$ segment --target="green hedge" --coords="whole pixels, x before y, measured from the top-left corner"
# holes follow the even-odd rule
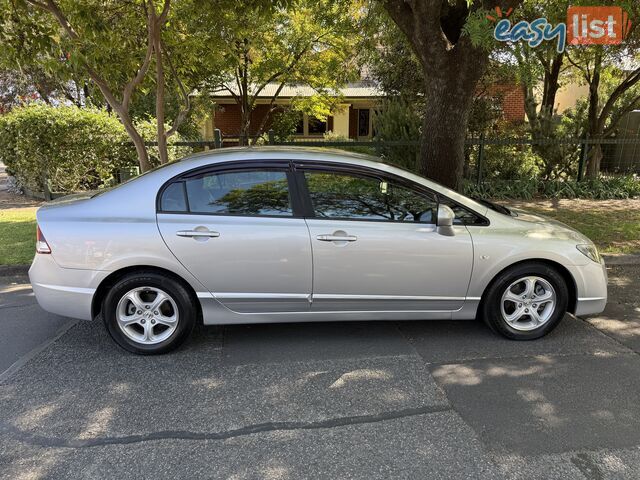
[[[118,169],[138,165],[135,150],[128,142],[128,137],[122,125],[116,117],[102,110],[84,109],[73,106],[54,107],[41,104],[31,104],[14,109],[0,118],[0,158],[22,185],[34,191],[43,191],[43,176],[48,177],[52,191],[67,192],[97,188],[110,180]]]
[[[596,179],[585,179],[580,182],[573,180],[550,180],[546,181],[538,179],[508,180],[492,180],[483,182],[479,185],[471,181],[465,181],[462,186],[462,192],[467,195],[486,198],[505,199],[531,199],[535,197],[550,198],[575,198],[598,199],[624,199],[640,197],[640,179],[634,175],[627,176],[603,177]]]
[[[116,116],[103,110],[64,106],[55,107],[36,103],[16,108],[5,115],[0,115],[0,158],[6,165],[10,173],[16,177],[21,185],[33,191],[42,191],[44,176],[49,180],[51,190],[57,192],[70,192],[94,189],[110,183],[120,169],[138,166],[138,161],[135,149],[124,128]],[[155,119],[150,118],[137,123],[137,129],[148,142],[156,140]],[[183,147],[169,147],[169,159],[174,160],[190,153],[191,149]],[[159,164],[157,147],[148,147],[150,161],[153,166]],[[180,141],[181,137],[177,134],[171,137],[170,142]]]

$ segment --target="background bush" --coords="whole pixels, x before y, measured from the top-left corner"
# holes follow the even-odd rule
[[[488,182],[482,182],[478,186],[476,182],[465,181],[462,186],[462,192],[469,196],[499,199],[522,199],[527,200],[535,197],[550,198],[569,198],[604,199],[624,199],[640,197],[640,180],[635,174],[626,176],[604,177],[593,179],[585,179],[580,182],[560,179],[552,180],[544,180],[537,178],[514,180],[495,179]]]
[[[73,106],[54,107],[41,104],[31,104],[16,108],[0,118],[0,158],[22,185],[33,191],[42,191],[44,174],[50,180],[51,190],[65,192],[97,188],[111,178],[119,168],[137,165],[135,150],[128,143],[126,132],[117,118],[101,110],[83,109]]]
[[[421,124],[421,117],[418,111],[418,106],[409,100],[398,97],[385,100],[376,111],[373,118],[373,126],[375,133],[375,140],[383,141],[414,141],[420,138]],[[418,171],[418,159],[420,148],[419,146],[407,145],[409,146],[381,146],[379,153],[385,162],[416,172]]]
[[[69,192],[94,189],[110,183],[120,169],[138,166],[136,152],[123,127],[115,115],[111,115],[103,110],[65,106],[56,107],[34,103],[13,109],[0,117],[0,158],[6,165],[10,174],[15,176],[20,184],[32,191],[44,191],[44,176],[49,180],[51,190],[57,192]],[[150,119],[137,124],[145,140],[156,140],[155,121]],[[190,149],[183,147],[169,147],[170,160],[174,160],[190,153]],[[158,165],[157,147],[148,147],[152,165]],[[171,141],[181,141],[180,135],[173,135]]]

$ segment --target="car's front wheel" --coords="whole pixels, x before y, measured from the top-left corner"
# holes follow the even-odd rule
[[[138,354],[159,354],[169,352],[181,344],[188,336],[193,328],[198,313],[190,293],[178,282],[154,272],[143,272],[128,275],[118,281],[109,291],[105,297],[102,309],[103,320],[108,331],[117,344],[128,351]]]
[[[555,328],[564,316],[567,309],[569,293],[566,283],[560,273],[552,267],[543,263],[532,262],[515,266],[499,274],[484,296],[482,302],[481,313],[486,323],[495,331],[508,338],[519,340],[529,340],[542,337]]]

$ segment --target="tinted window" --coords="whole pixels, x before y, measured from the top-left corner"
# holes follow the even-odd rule
[[[178,206],[179,192],[178,186],[183,184],[186,191],[188,211],[192,213],[226,214],[231,215],[249,215],[292,216],[292,210],[286,173],[282,171],[265,170],[257,171],[242,171],[213,173],[174,183],[165,190],[162,197],[161,206],[163,210],[174,211],[169,205]]]
[[[306,172],[305,176],[309,193],[316,217],[325,218],[360,219],[369,220],[435,223],[437,203],[434,197],[418,192],[384,179],[338,173],[312,172]]]
[[[443,204],[448,206],[454,211],[455,215],[454,224],[457,225],[484,225],[487,223],[484,219],[463,207],[462,207],[448,199],[443,199],[442,202]]]
[[[184,186],[184,182],[177,182],[168,186],[163,193],[161,201],[161,210],[169,212],[185,212],[188,210],[186,200]]]

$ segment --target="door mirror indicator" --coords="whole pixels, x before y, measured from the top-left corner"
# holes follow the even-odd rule
[[[455,214],[451,208],[445,205],[441,204],[438,206],[437,221],[437,230],[439,234],[446,236],[454,236],[455,232],[453,228],[453,222],[455,218]]]

